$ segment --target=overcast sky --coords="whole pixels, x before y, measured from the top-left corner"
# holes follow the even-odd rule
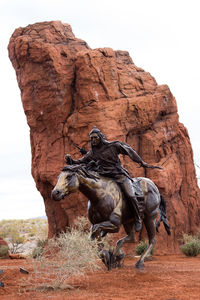
[[[43,201],[36,187],[31,175],[31,153],[29,137],[29,130],[21,103],[20,92],[17,84],[15,72],[8,57],[7,46],[11,35],[17,27],[23,27],[36,22],[60,20],[64,23],[69,23],[76,37],[85,40],[91,48],[110,47],[116,50],[127,50],[136,65],[151,73],[159,84],[167,84],[175,97],[177,101],[180,120],[188,129],[194,153],[194,161],[200,165],[199,152],[200,148],[199,133],[200,128],[199,123],[200,99],[199,93],[200,83],[199,73],[200,69],[200,7],[199,0],[136,0],[100,0],[69,0],[0,0],[0,80],[1,84],[0,123],[1,136],[0,157],[0,219],[23,218],[30,218],[45,215]],[[196,172],[200,173],[198,167]]]

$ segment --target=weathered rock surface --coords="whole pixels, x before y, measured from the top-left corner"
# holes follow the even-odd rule
[[[59,203],[51,201],[51,191],[64,164],[64,154],[69,153],[76,158],[80,157],[78,150],[74,147],[74,143],[89,150],[89,141],[88,134],[94,125],[100,128],[105,134],[108,140],[120,140],[126,142],[134,148],[146,162],[162,166],[163,170],[153,169],[149,170],[138,169],[136,164],[131,162],[129,158],[122,158],[124,166],[135,176],[146,176],[152,179],[158,186],[167,201],[168,215],[173,234],[168,238],[161,225],[160,233],[157,237],[157,249],[173,252],[178,250],[178,240],[183,232],[194,232],[199,225],[200,209],[199,204],[200,194],[194,169],[192,149],[186,128],[179,122],[176,101],[167,85],[159,86],[151,75],[135,65],[126,51],[114,51],[110,48],[90,49],[85,41],[75,38],[69,25],[58,21],[39,23],[16,29],[10,40],[9,47],[9,56],[17,75],[17,79],[21,92],[22,102],[30,130],[32,157],[32,173],[38,189],[43,196],[49,224],[49,237],[59,232],[72,223],[75,216],[86,213],[87,207],[87,200],[81,195],[76,193]]]

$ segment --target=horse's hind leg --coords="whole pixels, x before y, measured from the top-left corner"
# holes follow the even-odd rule
[[[155,239],[155,235],[156,231],[155,226],[155,219],[151,217],[146,217],[144,218],[144,222],[147,232],[149,241],[149,245],[146,251],[141,255],[140,259],[136,262],[135,267],[139,269],[143,269],[144,267],[144,263],[145,259],[149,257],[154,246],[156,242]]]
[[[122,249],[123,244],[126,243],[131,243],[135,242],[134,229],[134,225],[132,221],[131,223],[125,224],[123,224],[125,230],[127,234],[125,237],[117,241],[115,251],[114,249],[113,256],[114,262],[113,266],[117,267],[121,267],[121,261],[124,259],[125,255]]]

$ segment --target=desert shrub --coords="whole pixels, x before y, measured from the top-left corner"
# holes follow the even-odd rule
[[[65,233],[61,233],[60,236],[55,239],[48,240],[48,243],[45,248],[45,251],[42,256],[38,256],[38,257],[34,265],[34,273],[36,278],[44,279],[42,286],[45,288],[50,288],[54,289],[67,287],[67,279],[73,276],[77,276],[84,275],[88,270],[93,271],[100,267],[99,262],[99,254],[98,245],[97,241],[91,241],[88,237],[88,232],[75,228],[73,228]]]
[[[5,237],[9,237],[9,232],[14,229],[18,231],[21,235],[24,235],[29,236],[27,235],[36,236],[47,236],[48,227],[46,219],[36,218],[35,219],[17,220],[4,220],[0,221],[0,234]]]
[[[32,233],[31,231],[32,236],[34,236],[41,240],[46,240],[48,235],[48,224],[46,219],[37,218],[33,220],[35,221],[34,222],[32,226]]]
[[[10,231],[14,230],[19,232],[19,235],[22,235],[27,237],[31,236],[32,237],[37,237],[42,239],[47,237],[47,232],[48,230],[47,219],[36,218],[35,219],[17,220],[2,220],[0,223],[0,234],[5,238],[9,238]]]
[[[0,258],[3,258],[7,256],[8,254],[8,250],[9,250],[8,246],[4,245],[1,245],[0,248]]]
[[[78,231],[82,231],[88,233],[89,233],[91,225],[88,218],[87,218],[83,216],[79,216],[79,218],[78,216],[74,222],[74,228],[78,230]]]
[[[37,258],[41,256],[42,256],[43,252],[44,254],[44,249],[47,242],[47,239],[42,240],[38,239],[37,242],[36,247],[32,250],[31,257],[33,258]]]
[[[37,239],[43,240],[47,238],[48,230],[47,219],[36,218],[35,219],[17,220],[2,220],[0,223],[0,236],[1,236],[6,240],[9,245],[11,253],[15,253],[20,252],[23,248],[23,244],[27,241],[31,239]]]
[[[141,255],[147,250],[148,246],[149,245],[147,241],[140,241],[135,250],[135,251],[137,255]],[[151,256],[153,253],[153,249],[151,252]]]
[[[182,240],[184,244],[180,246],[180,250],[183,251],[181,252],[187,256],[193,256],[193,257],[197,256],[200,252],[200,241],[198,237],[198,236],[189,235],[187,234],[183,234],[183,238]]]
[[[33,225],[31,226],[30,226],[28,234],[29,237],[33,237],[37,235],[37,230],[38,232],[37,226]]]
[[[88,234],[88,238],[89,238],[91,226],[89,219],[83,216],[79,216],[74,222],[74,228],[78,230],[78,231],[82,231]],[[113,250],[112,243],[111,235],[109,234],[107,234],[102,240],[99,244],[99,245],[101,248],[100,244],[104,246],[102,247],[107,250]]]
[[[199,229],[196,235],[196,239],[197,237],[200,241],[200,231]]]
[[[8,227],[5,233],[5,230],[4,233],[2,231],[1,233],[3,237],[6,237],[6,239],[9,244],[10,251],[11,253],[15,253],[19,252],[20,249],[25,241],[25,237],[20,235],[17,229],[13,227]]]

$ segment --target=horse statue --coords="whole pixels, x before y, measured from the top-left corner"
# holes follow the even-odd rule
[[[112,261],[120,260],[123,256],[122,246],[126,243],[135,242],[134,233],[134,216],[130,208],[128,203],[125,199],[119,186],[113,179],[101,176],[96,172],[87,170],[86,165],[69,165],[64,167],[58,178],[57,184],[52,191],[52,197],[55,201],[59,201],[63,199],[69,194],[78,190],[82,193],[89,199],[88,206],[88,218],[92,225],[91,230],[91,238],[96,238],[103,237],[108,233],[115,233],[119,231],[122,224],[127,235],[121,239],[117,241],[115,250],[112,254]],[[155,235],[162,220],[163,222],[167,233],[170,234],[170,229],[166,215],[166,204],[157,187],[150,179],[142,177],[132,179],[140,186],[143,193],[143,210],[142,219],[147,231],[149,242],[148,248],[140,257],[136,263],[135,267],[139,269],[143,269],[145,260],[150,254],[155,244]],[[109,261],[108,253],[104,251],[104,260],[102,259],[109,269],[111,268]],[[160,209],[160,218],[156,227],[156,219],[156,218]],[[141,197],[138,200],[140,203]]]

